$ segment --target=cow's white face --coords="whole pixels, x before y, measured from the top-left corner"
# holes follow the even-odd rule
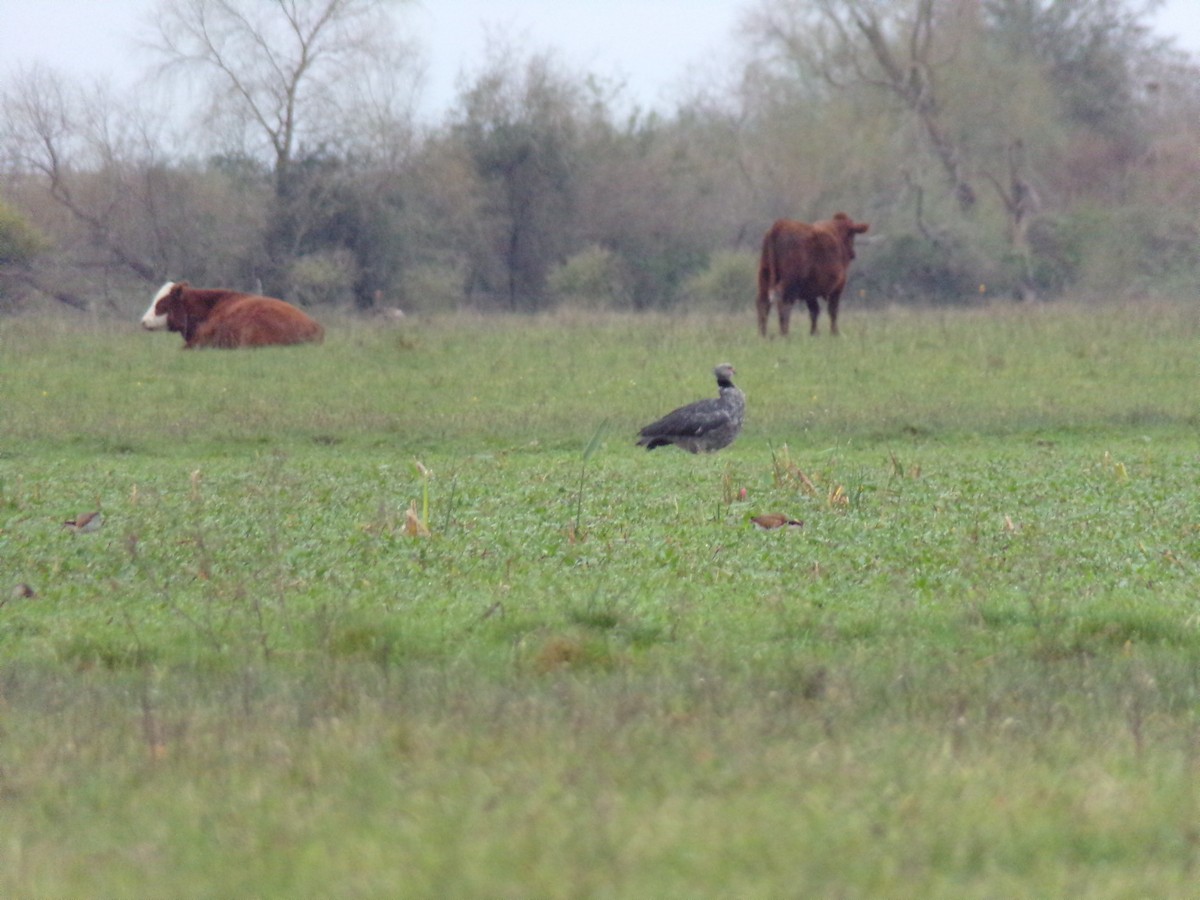
[[[166,296],[174,286],[174,282],[167,281],[158,291],[141,320],[142,328],[149,330],[162,330],[168,327],[168,317],[164,314],[160,315],[156,314],[155,309],[159,300]]]

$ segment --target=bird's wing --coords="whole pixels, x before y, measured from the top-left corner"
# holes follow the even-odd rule
[[[646,438],[661,435],[676,435],[699,436],[729,424],[732,417],[729,408],[718,399],[707,399],[674,410],[655,422],[642,429],[640,434]]]

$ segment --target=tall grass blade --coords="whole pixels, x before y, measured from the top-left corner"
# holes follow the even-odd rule
[[[587,466],[590,459],[599,447],[610,423],[610,419],[604,418],[583,451],[579,486],[577,494],[576,514],[572,533],[576,537],[580,536],[580,528],[584,490]]]

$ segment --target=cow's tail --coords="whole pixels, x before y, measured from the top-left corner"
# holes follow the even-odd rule
[[[777,265],[774,244],[774,227],[768,231],[763,240],[758,277],[758,290],[755,304],[759,330],[762,337],[767,337],[767,322],[769,317]]]
[[[772,227],[764,238],[761,255],[759,275],[759,287],[760,303],[768,307],[773,302],[777,302],[776,289],[779,278],[776,248],[776,230]]]

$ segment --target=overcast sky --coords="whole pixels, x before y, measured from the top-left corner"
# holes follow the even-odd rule
[[[401,30],[422,44],[428,65],[422,108],[426,116],[437,120],[454,102],[459,75],[478,71],[489,33],[498,33],[530,51],[554,50],[571,71],[592,73],[624,84],[627,97],[642,107],[669,111],[685,80],[711,70],[719,78],[727,72],[733,32],[741,16],[756,0],[420,0],[399,7]],[[19,65],[41,61],[73,77],[106,77],[118,85],[132,84],[145,70],[134,38],[156,0],[0,0],[0,79]],[[1160,31],[1177,39],[1181,47],[1200,57],[1200,0],[1167,0],[1154,22]]]

